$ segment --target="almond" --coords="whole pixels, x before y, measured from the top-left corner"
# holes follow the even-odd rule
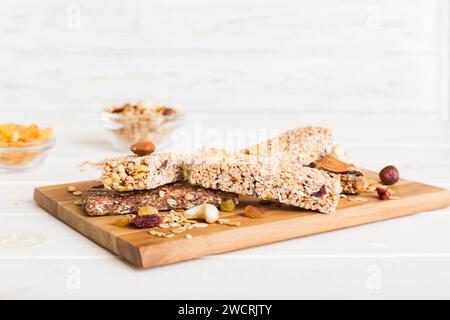
[[[250,206],[245,207],[244,211],[244,215],[250,218],[256,219],[264,217],[264,215],[262,211],[257,208],[253,206],[249,205]]]
[[[156,148],[155,144],[149,141],[139,141],[131,146],[130,149],[133,153],[139,156],[144,156],[152,154],[154,151],[155,153]]]
[[[352,165],[346,163],[329,156],[326,156],[316,162],[316,167],[322,169],[335,173],[343,173],[349,171],[352,167]]]

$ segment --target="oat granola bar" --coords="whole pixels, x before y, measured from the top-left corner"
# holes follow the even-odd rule
[[[364,175],[362,172],[358,171],[350,171],[348,172],[339,174],[343,190],[342,193],[351,195],[355,195],[360,193],[364,191],[365,182]]]
[[[278,159],[288,160],[292,160],[302,165],[308,165],[325,155],[329,152],[333,145],[332,134],[330,129],[310,126],[309,127],[297,128],[283,133],[271,139],[243,150],[242,152],[251,155],[257,155],[265,157],[274,157]]]
[[[172,153],[159,153],[146,156],[128,156],[115,159],[107,160],[104,164],[102,179],[105,188],[111,190],[122,192],[124,191],[145,190],[154,189],[154,188],[181,180],[183,175],[183,156]]]
[[[318,127],[306,127],[304,128],[299,128],[285,132],[274,138],[243,150],[244,153],[265,156],[274,156],[292,160],[308,165],[319,159],[329,153],[333,143],[330,129]],[[339,174],[344,194],[358,194],[363,191],[364,185],[364,178],[362,172],[354,170],[345,173]]]
[[[152,190],[125,192],[115,192],[102,188],[92,188],[83,194],[82,205],[88,215],[93,216],[116,215],[132,214],[137,212],[139,208],[146,206],[151,206],[161,211],[176,209],[188,209],[206,203],[208,203],[219,207],[222,202],[231,199],[237,204],[238,202],[238,196],[230,193],[198,187],[191,186],[185,183],[175,183],[159,187]]]
[[[338,177],[324,171],[303,166],[295,162],[282,160],[271,157],[264,157],[239,153],[232,153],[221,150],[207,149],[193,156],[191,163],[187,167],[187,180],[191,184],[238,194],[252,196],[265,200],[273,200],[282,203],[306,209],[316,210],[325,213],[330,213],[335,211],[339,201],[339,194],[341,190],[340,182]]]

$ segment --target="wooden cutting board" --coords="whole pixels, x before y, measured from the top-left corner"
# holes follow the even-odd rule
[[[194,238],[187,240],[184,234],[179,234],[172,238],[157,238],[149,234],[147,229],[135,229],[131,227],[117,227],[112,224],[116,218],[112,216],[100,217],[88,217],[81,208],[73,203],[81,198],[68,193],[67,187],[74,184],[81,192],[99,183],[91,181],[52,186],[40,187],[35,190],[34,199],[40,206],[51,214],[101,246],[120,256],[139,268],[148,268],[215,254],[326,232],[413,214],[423,211],[429,211],[450,206],[450,191],[412,181],[402,180],[392,188],[401,199],[380,201],[375,193],[366,193],[359,196],[370,199],[365,202],[354,202],[347,199],[341,199],[339,207],[335,213],[327,215],[305,210],[273,204],[268,206],[259,205],[257,200],[249,198],[241,199],[241,203],[234,213],[223,213],[222,216],[242,223],[239,227],[213,224],[204,229],[195,229],[188,231]],[[263,208],[266,216],[261,219],[251,219],[242,215],[243,208],[250,204]]]

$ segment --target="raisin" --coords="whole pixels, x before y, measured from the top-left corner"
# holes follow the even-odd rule
[[[161,219],[159,215],[157,214],[151,214],[153,215],[137,216],[131,220],[131,225],[132,225],[138,228],[151,228],[157,226],[161,223]]]
[[[126,215],[118,218],[114,221],[114,225],[120,227],[125,227],[129,225],[132,219],[132,217],[128,215]]]
[[[327,194],[327,190],[325,185],[322,185],[322,186],[319,191],[313,193],[312,196],[321,198],[322,197],[326,195]]]
[[[236,207],[236,206],[235,202],[231,199],[228,199],[226,200],[220,204],[220,210],[224,212],[232,212]]]
[[[151,206],[145,206],[138,209],[138,216],[156,215],[158,214],[158,210],[155,208]]]

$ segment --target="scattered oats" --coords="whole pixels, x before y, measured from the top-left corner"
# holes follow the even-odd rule
[[[171,238],[175,236],[175,234],[165,234],[164,237],[167,238]]]
[[[176,207],[177,205],[177,201],[173,199],[167,199],[167,204],[171,206],[172,207]]]
[[[185,237],[186,239],[190,240],[194,237],[190,234],[186,234]]]
[[[230,222],[226,225],[238,227],[241,225],[241,222]]]
[[[185,226],[186,230],[192,230],[194,227],[193,226],[189,224],[190,225],[187,225]]]
[[[105,160],[101,162],[99,162],[85,161],[79,165],[80,171],[82,172],[86,171],[86,167],[91,167],[95,169],[100,170],[103,168],[104,162],[106,162],[106,160]]]
[[[344,194],[340,194],[340,198],[347,198],[347,195]]]
[[[74,205],[78,206],[82,206],[82,200],[78,200],[74,202]]]
[[[72,193],[76,191],[77,190],[75,186],[69,186],[67,189],[67,191]]]
[[[195,228],[207,228],[208,226],[208,224],[206,223],[196,223],[192,226]]]
[[[72,194],[76,196],[81,196],[82,194],[82,192],[80,191],[74,191]]]
[[[160,228],[165,229],[169,228],[169,224],[167,223],[163,223],[159,225]]]
[[[160,192],[159,190],[159,194],[160,198],[163,198],[165,194],[165,192],[161,190]]]
[[[158,230],[152,230],[148,232],[150,233],[148,234],[158,237],[166,237],[166,234],[162,232],[156,231]]]
[[[185,196],[185,199],[189,201],[190,201],[196,198],[195,197],[193,194],[189,193],[188,192]]]
[[[354,202],[365,202],[369,200],[368,198],[360,197],[349,197],[348,200]]]
[[[184,227],[178,227],[171,230],[171,232],[175,234],[179,234],[184,232],[186,231]]]
[[[178,223],[174,222],[173,223],[169,223],[170,227],[172,227],[176,228],[182,226]]]
[[[218,219],[218,223],[221,224],[226,224],[230,223],[230,220],[228,219]]]

